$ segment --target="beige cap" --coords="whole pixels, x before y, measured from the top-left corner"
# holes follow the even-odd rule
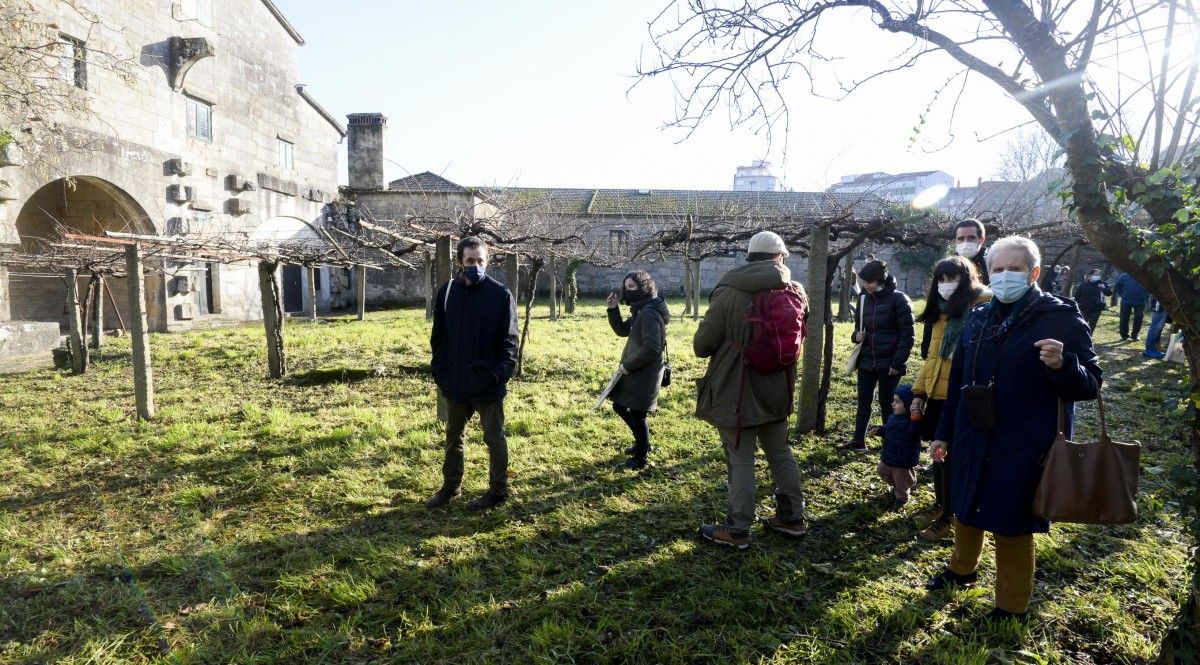
[[[756,253],[781,254],[786,257],[789,253],[783,240],[778,234],[768,231],[761,231],[753,236],[749,242],[747,253]]]

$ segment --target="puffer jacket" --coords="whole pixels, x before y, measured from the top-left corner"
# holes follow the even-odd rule
[[[947,396],[948,384],[951,369],[952,357],[942,358],[940,354],[944,332],[949,318],[947,314],[942,314],[932,327],[930,338],[929,353],[912,384],[913,394],[931,400],[945,400]],[[990,291],[985,291],[973,302],[973,306],[990,301],[992,295]],[[964,317],[969,316],[969,310],[964,313]]]
[[[879,371],[894,369],[903,375],[907,370],[907,361],[914,344],[914,316],[911,301],[906,294],[897,291],[895,278],[889,275],[881,288],[861,299],[862,311],[858,313],[861,328],[866,332],[863,348],[860,353],[857,368],[862,370]]]
[[[745,313],[752,303],[754,294],[760,291],[782,288],[790,284],[799,291],[807,307],[807,298],[801,285],[791,281],[788,267],[769,261],[755,261],[731,270],[723,276],[711,295],[709,307],[693,338],[693,350],[698,357],[710,359],[705,375],[697,383],[697,417],[718,427],[731,428],[738,426],[739,387],[744,382],[741,398],[740,427],[753,427],[786,419],[791,413],[792,402],[790,393],[795,384],[796,367],[770,373],[761,373],[746,368],[744,378],[741,352],[731,341],[744,348],[749,342],[751,330],[745,319]]]
[[[622,320],[619,308],[608,309],[608,321],[616,334],[627,339],[621,358],[621,363],[629,373],[620,379],[610,395],[612,402],[630,409],[648,411],[655,410],[664,369],[663,358],[666,345],[666,327],[670,320],[669,309],[661,297],[655,297],[633,307],[631,319]]]

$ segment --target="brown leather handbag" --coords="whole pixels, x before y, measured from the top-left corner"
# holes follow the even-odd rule
[[[1101,426],[1100,441],[1083,443],[1070,441],[1065,437],[1065,405],[1059,401],[1058,435],[1046,456],[1039,485],[1034,498],[1033,512],[1044,519],[1054,522],[1093,524],[1124,524],[1137,520],[1137,487],[1140,468],[1141,443],[1124,443],[1112,441],[1108,434],[1102,393],[1097,389],[1097,400]]]

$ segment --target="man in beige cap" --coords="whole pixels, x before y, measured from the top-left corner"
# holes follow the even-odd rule
[[[763,230],[749,240],[747,263],[724,274],[711,296],[709,308],[692,341],[697,357],[710,359],[707,371],[698,384],[696,416],[717,427],[727,458],[729,503],[725,525],[701,524],[700,535],[709,542],[745,551],[750,545],[749,529],[756,516],[754,457],[756,447],[761,445],[775,483],[776,516],[761,520],[765,528],[796,538],[806,532],[800,471],[788,443],[788,418],[792,410],[792,395],[796,374],[793,354],[798,352],[807,300],[801,284],[791,281],[789,268],[782,263],[788,252],[780,235]],[[764,341],[747,316],[765,316],[780,324],[771,329],[784,332],[771,340],[791,348],[782,356],[792,364],[761,371],[751,366],[751,357]]]

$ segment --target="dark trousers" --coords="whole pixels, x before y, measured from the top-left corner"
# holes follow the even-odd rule
[[[1094,334],[1096,328],[1102,311],[1101,309],[1091,310],[1083,311],[1082,313],[1089,326],[1091,332]]]
[[[645,460],[650,448],[649,430],[647,422],[648,411],[642,410],[630,409],[614,402],[613,409],[616,413],[627,425],[630,429],[634,439],[634,450],[631,457],[638,460]]]
[[[1129,332],[1131,313],[1133,318],[1132,323],[1132,336],[1135,340],[1139,335],[1143,323],[1145,304],[1135,306],[1129,305],[1122,302],[1120,306],[1119,315],[1119,333],[1122,340],[1130,337]]]
[[[871,408],[873,395],[877,385],[878,389],[877,403],[879,407],[881,423],[885,423],[887,418],[892,412],[891,405],[894,392],[901,379],[900,375],[890,376],[888,368],[877,371],[857,369],[857,410],[853,442],[863,442],[866,430],[871,417]]]
[[[443,468],[443,488],[456,489],[461,486],[464,470],[464,456],[465,428],[472,415],[479,412],[484,440],[488,448],[489,462],[489,492],[504,496],[508,495],[508,454],[504,423],[503,401],[460,404],[447,401],[447,420],[445,457]]]
[[[942,462],[935,461],[932,463],[933,473],[933,480],[935,495],[935,506],[943,510],[943,518],[952,516],[950,496],[951,478],[949,466],[950,462],[950,457],[948,453]]]

